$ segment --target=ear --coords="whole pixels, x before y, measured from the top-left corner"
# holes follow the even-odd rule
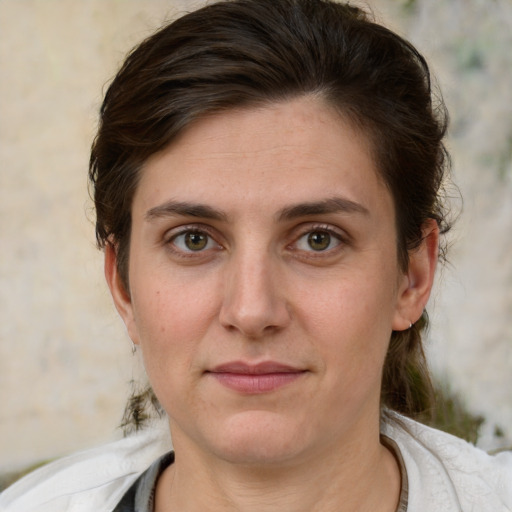
[[[398,291],[397,306],[393,322],[393,330],[398,331],[406,330],[421,317],[430,295],[434,280],[435,271],[438,259],[439,228],[435,219],[430,219],[424,225],[422,231],[423,238],[419,247],[409,252],[409,263],[408,268],[401,278]]]
[[[117,258],[117,249],[115,245],[111,243],[107,243],[105,248],[104,269],[105,277],[108,285],[116,308],[124,322],[129,335],[134,344],[139,344],[138,332],[136,326],[131,298],[123,283],[118,271]]]

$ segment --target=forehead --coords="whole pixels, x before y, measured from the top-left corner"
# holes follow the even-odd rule
[[[150,208],[160,201],[185,198],[203,202],[238,203],[239,208],[248,208],[258,203],[258,208],[296,201],[303,202],[340,194],[350,200],[371,204],[374,199],[388,192],[381,182],[371,155],[369,139],[355,129],[336,112],[319,99],[305,97],[252,109],[234,110],[201,119],[192,124],[168,147],[148,160],[144,166],[133,206]]]

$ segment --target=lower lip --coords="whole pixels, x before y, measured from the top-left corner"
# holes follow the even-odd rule
[[[241,393],[252,394],[256,394],[267,393],[279,389],[300,378],[305,372],[292,372],[260,374],[245,374],[229,373],[219,372],[221,373],[210,373],[219,383],[228,388]]]

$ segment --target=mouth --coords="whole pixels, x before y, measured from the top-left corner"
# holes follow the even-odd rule
[[[269,361],[256,364],[250,364],[240,361],[236,361],[219,365],[206,373],[210,375],[220,384],[234,391],[244,394],[259,394],[272,392],[285,386],[297,380],[307,373],[307,371],[299,368],[275,362]]]

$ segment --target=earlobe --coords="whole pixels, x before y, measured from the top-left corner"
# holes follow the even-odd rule
[[[105,248],[104,269],[105,277],[108,285],[116,308],[124,322],[129,335],[134,345],[139,343],[133,311],[132,303],[130,295],[127,291],[118,271],[117,262],[117,255],[116,248],[112,243],[107,243]]]
[[[393,330],[400,331],[406,330],[420,318],[427,303],[432,289],[438,257],[439,228],[435,219],[431,219],[424,224],[422,231],[423,237],[420,246],[409,253],[409,263],[407,271],[403,276],[398,292],[397,306],[393,323]]]

